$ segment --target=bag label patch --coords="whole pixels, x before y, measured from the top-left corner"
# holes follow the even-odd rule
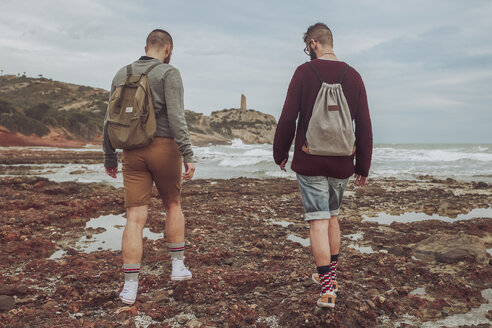
[[[126,107],[125,112],[128,113],[132,113],[133,111],[133,107]]]
[[[328,111],[338,111],[339,109],[338,105],[329,105],[328,107]]]

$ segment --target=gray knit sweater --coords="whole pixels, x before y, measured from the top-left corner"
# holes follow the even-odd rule
[[[184,162],[191,163],[193,155],[190,142],[187,124],[185,118],[183,97],[184,91],[181,76],[178,69],[168,64],[162,64],[154,68],[148,75],[148,79],[153,99],[154,107],[157,114],[157,128],[155,136],[160,137],[169,137],[175,140],[183,157]],[[110,142],[107,131],[107,121],[108,113],[106,113],[106,118],[104,124],[104,135],[103,146],[105,157],[105,167],[117,167],[117,156],[115,150]],[[149,67],[160,60],[153,58],[143,57],[132,63],[133,74],[142,74]],[[118,86],[125,81],[127,75],[125,66],[119,70],[112,82],[111,95]]]

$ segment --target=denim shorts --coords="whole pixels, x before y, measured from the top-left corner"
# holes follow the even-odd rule
[[[344,190],[348,182],[349,178],[341,179],[323,176],[306,176],[297,174],[297,179],[300,189],[303,204],[305,211],[305,221],[324,219],[328,219],[332,216],[338,216],[341,205]]]

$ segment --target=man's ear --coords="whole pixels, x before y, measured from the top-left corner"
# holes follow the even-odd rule
[[[166,57],[170,55],[168,54],[170,54],[172,49],[171,45],[166,45],[165,49],[165,53]]]
[[[147,54],[148,49],[146,45],[144,48],[145,53]]]

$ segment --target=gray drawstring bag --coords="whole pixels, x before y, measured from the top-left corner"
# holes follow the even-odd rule
[[[343,92],[341,84],[350,65],[346,66],[341,78],[339,82],[333,84],[325,83],[316,69],[309,61],[308,63],[322,84],[318,93],[307,128],[304,135],[305,139],[302,149],[305,153],[312,155],[331,156],[349,156],[355,153],[355,136],[349,107]],[[305,126],[303,120],[301,120],[302,130]]]

